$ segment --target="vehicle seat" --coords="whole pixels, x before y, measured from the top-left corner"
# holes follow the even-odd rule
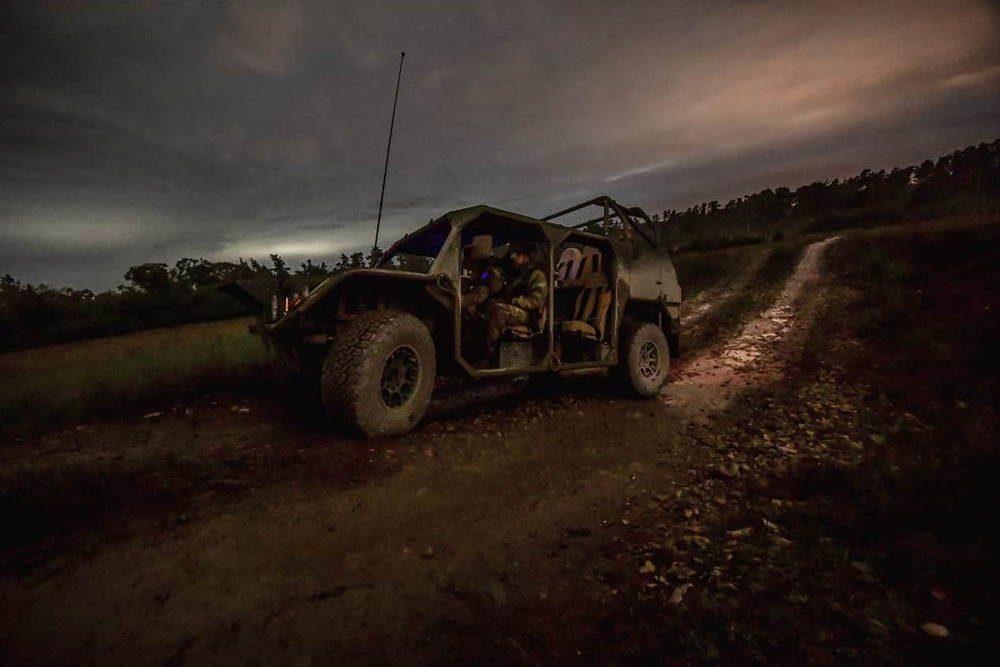
[[[579,269],[579,265],[582,254],[580,250],[573,247],[563,250],[557,265],[556,274],[556,278],[557,284],[561,286],[571,279],[575,278],[576,273]]]
[[[505,331],[502,337],[511,340],[529,340],[533,337],[534,333],[528,325],[517,325],[506,330]]]
[[[560,329],[562,333],[573,334],[591,340],[603,340],[605,324],[612,297],[606,274],[602,273],[593,273],[585,279],[581,289],[575,300],[571,318],[560,323]]]
[[[591,275],[603,273],[602,253],[596,248],[587,246],[583,248],[575,262],[570,265],[565,278],[562,282],[562,287],[570,287],[585,286],[588,280]],[[562,256],[566,256],[565,250]]]
[[[529,325],[515,325],[504,330],[501,335],[501,340],[530,340],[543,332],[546,319],[547,310],[543,309],[539,318],[540,323],[538,328],[536,329]]]
[[[560,323],[560,332],[575,335],[591,340],[603,340],[605,324],[612,297],[607,276],[603,268],[603,256],[597,248],[585,247],[582,251],[575,274],[564,283],[563,287],[576,287],[581,288],[576,297],[570,318]]]

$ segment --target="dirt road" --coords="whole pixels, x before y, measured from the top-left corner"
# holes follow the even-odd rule
[[[657,494],[679,497],[713,465],[711,454],[685,437],[706,412],[725,410],[727,397],[736,389],[780,375],[780,360],[794,339],[796,297],[816,275],[817,259],[828,241],[809,246],[779,301],[723,347],[681,364],[662,401],[624,399],[603,379],[565,381],[561,390],[493,399],[489,404],[435,417],[413,434],[379,443],[359,443],[334,436],[286,403],[253,397],[215,397],[117,421],[97,422],[3,450],[3,483],[31,489],[14,524],[17,540],[5,545],[0,594],[0,624],[7,632],[0,655],[11,664],[82,662],[198,664],[211,661],[255,663],[460,657],[483,641],[502,645],[507,654],[529,660],[532,652],[504,635],[504,620],[541,608],[553,613],[536,617],[539,635],[581,652],[562,628],[579,611],[603,603],[580,585],[601,578],[601,590],[617,590],[601,574],[621,558],[611,526],[622,527],[632,498]]]
[[[784,363],[794,356],[794,345],[788,340],[795,326],[795,306],[804,289],[819,279],[819,260],[825,248],[840,237],[831,237],[807,246],[793,274],[789,277],[775,302],[764,312],[751,319],[736,336],[711,351],[679,364],[674,381],[663,390],[667,404],[682,406],[700,413],[722,409],[735,392],[752,385],[758,385],[781,379]],[[703,317],[706,310],[702,309],[693,314],[697,318]]]

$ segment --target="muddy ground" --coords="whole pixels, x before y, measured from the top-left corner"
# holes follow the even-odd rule
[[[608,378],[573,378],[441,404],[416,432],[390,441],[360,442],[332,435],[306,399],[240,392],[161,406],[120,419],[92,422],[0,448],[6,510],[0,588],[1,655],[8,664],[122,663],[164,664],[240,663],[244,664],[471,660],[500,663],[765,661],[810,662],[911,662],[967,657],[986,621],[960,605],[945,582],[908,577],[887,582],[876,551],[842,546],[844,526],[805,511],[811,489],[856,466],[877,440],[859,415],[870,413],[871,392],[833,364],[801,364],[813,291],[829,241],[810,245],[775,303],[743,324],[736,335],[675,365],[671,383],[658,400],[626,398]],[[692,325],[727,296],[720,291],[691,306]]]

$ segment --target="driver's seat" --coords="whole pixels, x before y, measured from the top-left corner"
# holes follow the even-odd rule
[[[539,327],[535,329],[528,325],[515,325],[506,329],[501,335],[501,340],[530,340],[544,331],[547,310],[543,309],[539,316]]]
[[[540,315],[537,329],[530,325],[517,325],[509,327],[502,332],[497,352],[497,363],[499,368],[512,368],[530,366],[535,362],[534,353],[536,346],[534,342],[537,337],[544,332],[547,311],[543,309]]]

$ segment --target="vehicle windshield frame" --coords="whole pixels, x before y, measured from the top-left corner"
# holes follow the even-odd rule
[[[447,247],[452,230],[452,223],[446,218],[439,218],[398,240],[390,246],[380,260],[378,266],[380,268],[395,268],[387,266],[393,258],[403,255],[407,255],[427,258],[432,260],[427,272],[432,272],[438,260]],[[425,252],[433,249],[433,253]]]

